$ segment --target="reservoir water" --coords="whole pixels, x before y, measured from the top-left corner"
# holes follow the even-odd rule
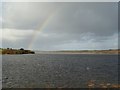
[[[99,87],[99,85],[103,83],[116,84],[118,83],[118,55],[98,55],[92,54],[90,55],[84,54],[41,54],[37,54],[33,55],[3,55],[2,58],[2,84],[3,88],[53,88],[57,87],[70,88],[86,88],[89,82],[92,81],[95,83],[95,87]]]

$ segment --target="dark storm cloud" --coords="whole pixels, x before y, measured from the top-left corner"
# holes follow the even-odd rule
[[[108,3],[102,2],[104,3],[11,3],[13,4],[12,6],[10,3],[11,9],[7,9],[8,12],[5,12],[3,18],[5,19],[9,19],[4,23],[3,24],[3,28],[7,28],[24,29],[38,29],[39,26],[44,22],[45,18],[47,18],[52,11],[53,13],[55,9],[59,7],[60,8],[62,8],[51,22],[48,28],[48,32],[52,32],[52,31],[56,33],[58,32],[63,33],[77,33],[92,32],[101,35],[110,35],[117,31],[118,16],[117,11],[118,13],[117,7],[118,9],[117,3]],[[9,3],[8,5],[5,5],[6,7],[9,6]],[[15,7],[11,7],[13,6]]]
[[[71,33],[73,34],[80,33],[78,34],[83,33],[89,32],[94,33],[97,35],[105,35],[103,36],[114,34],[112,33],[117,33],[118,28],[118,24],[117,3],[80,3],[68,4],[66,3],[65,7],[64,5],[64,10],[58,13],[58,17],[57,15],[52,23],[50,23],[50,24],[47,31],[50,32],[55,32],[57,31],[59,33]]]

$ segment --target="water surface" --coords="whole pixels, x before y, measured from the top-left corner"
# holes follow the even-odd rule
[[[96,86],[97,88],[100,83],[104,83],[117,84],[118,80],[118,56],[116,55],[82,55],[76,54],[78,55],[72,54],[64,54],[66,55],[58,54],[37,54],[33,55],[3,55],[2,58],[2,71],[3,77],[2,75],[3,83],[3,88],[12,88],[10,87],[17,88],[41,88],[58,87],[77,88],[85,88],[90,80],[93,80],[96,84]]]

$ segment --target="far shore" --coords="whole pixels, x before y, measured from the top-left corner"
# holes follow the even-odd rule
[[[69,52],[69,50],[55,51],[36,51],[36,54],[119,54],[120,50],[112,49],[108,50],[82,50],[76,51],[70,50]]]
[[[120,50],[118,49],[110,49],[108,50],[66,50],[52,51],[33,51],[37,54],[119,54],[120,52]],[[0,54],[2,54],[3,50],[1,48],[0,50]],[[16,50],[19,51],[21,50]],[[30,49],[29,51],[31,51]]]

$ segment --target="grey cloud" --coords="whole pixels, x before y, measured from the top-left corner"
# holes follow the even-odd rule
[[[5,5],[7,8],[7,5],[12,8],[10,9],[6,9],[6,11],[3,16],[4,19],[6,19],[6,23],[3,23],[3,28],[8,28],[27,29],[39,29],[40,26],[51,13],[55,11],[56,8],[62,8],[62,10],[60,10],[50,23],[48,27],[48,32],[57,32],[55,31],[62,33],[79,33],[90,32],[95,33],[101,35],[108,35],[112,34],[117,31],[118,16],[117,3],[107,3],[103,2],[105,3],[15,3]],[[9,17],[10,16],[12,17]]]
[[[117,44],[118,24],[118,3],[113,2],[105,3],[94,3],[89,2],[85,3],[7,3],[4,5],[4,9],[5,9],[3,17],[5,20],[3,24],[3,29],[5,28],[21,30],[21,29],[28,30],[29,33],[29,30],[39,30],[41,26],[45,21],[47,17],[51,15],[53,12],[57,12],[55,14],[45,27],[37,37],[37,38],[33,45],[32,49],[48,50],[69,49],[94,49],[117,48]],[[27,48],[29,43],[32,38],[32,36],[28,36],[23,40],[14,42],[17,44],[13,45],[10,41],[4,40],[3,42],[3,46],[12,46],[17,48],[22,46],[26,48]],[[42,33],[48,34],[46,35],[48,36],[42,36]]]
[[[55,20],[51,23],[50,24],[47,30],[49,32],[56,32],[56,31],[60,33],[84,33],[89,32],[94,33],[98,35],[102,35],[107,36],[105,35],[110,35],[117,32],[118,28],[118,18],[117,3],[84,3],[79,3],[81,4],[76,4],[72,6],[73,5],[66,5],[64,9],[64,10],[60,11],[58,16],[56,16]]]
[[[38,26],[38,24],[41,25],[47,17],[59,7],[56,3],[34,3],[36,2],[30,3],[31,2],[27,3],[21,3],[23,2],[19,3],[15,2],[16,3],[5,3],[3,6],[4,11],[3,14],[3,18],[5,19],[5,23],[3,23],[3,28],[8,28],[23,29],[36,29]]]
[[[55,34],[57,35],[53,34],[49,34],[48,36],[42,36],[42,35],[38,38],[31,44],[33,44],[31,48],[31,49],[40,50],[57,50],[66,49],[70,50],[79,49],[106,49],[117,48],[118,43],[117,38],[117,33],[111,36],[105,37],[97,37],[92,34],[87,33],[85,34],[78,36],[80,37],[73,35],[71,36],[67,34],[61,35]],[[30,36],[20,41],[12,42],[8,40],[3,40],[3,45],[4,47],[8,47],[10,46],[16,48],[22,48],[20,47],[28,48],[29,45],[31,40]]]

